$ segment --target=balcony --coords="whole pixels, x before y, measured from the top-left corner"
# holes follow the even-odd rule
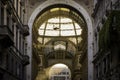
[[[29,34],[29,29],[28,25],[24,25],[23,30],[23,34],[24,36],[28,36]]]
[[[12,31],[11,31],[7,25],[0,25],[0,42],[1,46],[3,46],[5,48],[9,47],[14,44],[14,35]]]
[[[22,61],[24,66],[29,64],[29,56],[27,55],[23,55],[23,60]]]

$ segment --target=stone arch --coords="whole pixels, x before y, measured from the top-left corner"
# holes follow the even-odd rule
[[[30,18],[28,24],[30,30],[30,34],[27,38],[28,46],[28,51],[27,51],[30,58],[30,62],[31,62],[32,54],[32,29],[34,21],[37,15],[45,8],[49,6],[57,4],[61,4],[68,5],[74,8],[82,14],[87,24],[88,32],[88,44],[87,48],[88,52],[87,50],[88,54],[88,80],[93,80],[93,62],[92,64],[93,58],[93,31],[92,22],[90,16],[84,8],[79,4],[72,0],[50,0],[46,1],[40,5],[39,4],[38,8],[35,9]],[[31,64],[30,64],[27,69],[30,69],[28,71],[31,69]],[[28,72],[29,74],[27,75],[31,76],[31,72]]]
[[[47,42],[45,45],[48,44],[53,41],[65,41],[66,42],[67,41],[71,43],[76,49],[78,47],[75,45],[76,44],[71,41],[67,39],[63,39],[59,38],[61,39],[53,39]]]
[[[69,63],[63,62],[60,61],[60,62],[50,64],[49,66],[53,66],[57,64],[63,64],[67,66],[70,70],[71,72],[72,70],[72,68]]]
[[[60,64],[62,64],[66,66],[67,68],[68,66],[67,70],[68,69],[70,73],[70,76],[72,76],[72,69],[69,64],[68,64],[64,62],[61,63],[61,62],[57,63],[52,64],[50,69],[49,70],[49,74],[51,70],[55,65]],[[49,76],[50,78],[50,73]]]

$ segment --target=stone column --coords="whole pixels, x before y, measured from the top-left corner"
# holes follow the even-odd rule
[[[5,5],[4,8],[4,23],[2,24],[7,25],[7,9],[6,11],[7,5]]]
[[[79,63],[80,57],[81,57],[80,52],[77,52],[75,56],[75,61],[74,74],[74,80],[80,80],[81,78],[81,71],[80,73],[81,68],[81,64]]]

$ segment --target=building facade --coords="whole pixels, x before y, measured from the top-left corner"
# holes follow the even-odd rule
[[[29,57],[27,55],[27,49],[26,36],[30,35],[29,34],[29,30],[28,26],[24,24],[24,17],[26,13],[25,10],[25,4],[24,0],[0,0],[0,80],[26,80],[26,65],[29,64]]]
[[[119,80],[120,78],[120,62],[119,64],[120,60],[119,48],[120,46],[119,41],[120,41],[119,37],[120,37],[119,31],[120,23],[119,25],[120,21],[120,1],[118,0],[97,0],[97,1],[95,5],[93,16],[94,20],[95,34],[96,51],[96,53],[95,53],[93,62],[94,64],[94,80]]]
[[[120,80],[120,49],[119,51],[120,45],[120,0],[0,0],[0,80],[49,80],[106,80]],[[58,63],[66,64],[70,69],[71,74],[67,72],[63,72],[52,75],[50,79],[48,78],[48,74],[50,67]]]

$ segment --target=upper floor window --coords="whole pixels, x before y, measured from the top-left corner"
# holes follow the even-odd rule
[[[3,25],[4,23],[4,7],[1,6],[0,9],[1,7],[1,11],[0,16],[1,14],[0,20],[0,24]]]

